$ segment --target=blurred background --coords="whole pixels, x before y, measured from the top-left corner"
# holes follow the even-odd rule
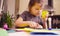
[[[6,11],[9,11],[10,15],[13,15],[20,14],[25,10],[27,10],[28,6],[27,8],[29,1],[30,0],[1,0],[3,1],[0,0],[0,5],[1,9],[2,9],[4,5]],[[60,0],[44,0],[44,5],[48,5],[52,7],[53,9],[54,7],[54,15],[60,15]]]
[[[0,13],[2,13],[1,11],[5,12],[4,13],[9,12],[9,13],[13,20],[17,18],[17,15],[22,13],[24,11],[28,9],[28,6],[29,0],[0,0]],[[52,24],[55,24],[54,27],[55,28],[59,25],[55,25],[58,24],[60,25],[60,0],[42,0],[44,1],[44,6],[47,8],[44,8],[49,10],[47,11],[51,12],[49,13],[55,15],[51,17],[52,19]],[[60,26],[58,27],[60,28]]]
[[[29,0],[3,0],[6,7],[7,6],[7,11],[9,11],[12,16],[12,14],[15,14],[15,13],[17,14],[18,13],[21,14],[23,11],[26,10],[28,7],[27,7],[28,6]],[[59,11],[60,12],[60,0],[44,0],[44,5],[49,5],[50,6],[53,7],[55,12],[54,12],[54,15],[60,15]],[[1,7],[2,3],[1,3],[1,0],[0,0],[0,7]],[[5,3],[6,2],[6,3]],[[16,13],[17,12],[17,13]]]

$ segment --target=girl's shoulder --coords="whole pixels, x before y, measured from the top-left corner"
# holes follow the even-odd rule
[[[25,11],[20,15],[24,14],[28,14],[29,11]]]

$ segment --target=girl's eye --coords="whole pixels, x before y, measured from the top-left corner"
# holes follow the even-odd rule
[[[38,10],[40,9],[35,9]]]

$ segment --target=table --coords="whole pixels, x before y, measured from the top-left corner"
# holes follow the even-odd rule
[[[54,34],[52,35],[60,35],[60,29],[56,30],[58,29],[46,30],[48,29],[33,29],[29,28],[26,28],[22,29],[16,29],[13,31],[12,29],[11,32],[8,32],[9,36],[38,36],[36,35],[40,36],[41,35],[42,36],[46,34],[40,34],[43,33],[53,33],[48,35],[52,36],[50,35]],[[34,32],[39,32],[39,34],[35,34],[36,33]],[[35,33],[33,34],[31,33]],[[17,30],[19,31],[16,31]]]

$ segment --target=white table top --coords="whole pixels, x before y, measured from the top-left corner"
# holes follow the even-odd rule
[[[37,36],[37,35],[32,35],[29,33],[28,32],[12,32],[12,33],[8,33],[9,34],[9,36]],[[29,28],[27,29],[26,27],[24,30],[29,30],[34,32],[52,32],[52,33],[55,33],[60,35],[60,30],[37,30],[37,29],[30,29]],[[23,30],[23,29],[17,29],[17,30]],[[38,36],[40,36],[38,35]],[[50,36],[51,36],[51,35]]]

